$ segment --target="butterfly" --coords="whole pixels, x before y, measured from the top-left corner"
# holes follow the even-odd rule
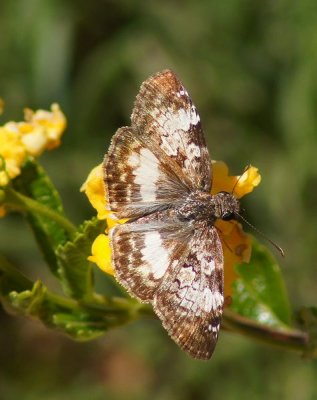
[[[230,220],[235,219],[239,212],[239,203],[232,193],[222,192],[211,196],[212,166],[199,115],[186,90],[172,70],[165,70],[148,78],[142,85],[136,98],[131,118],[131,126],[119,128],[113,137],[109,150],[104,159],[103,167],[107,206],[118,219],[129,219],[126,223],[116,225],[109,233],[112,255],[112,262],[117,279],[130,294],[143,302],[152,304],[155,312],[172,339],[191,356],[198,359],[210,359],[217,341],[224,306],[223,251],[218,232],[214,225],[217,219]]]

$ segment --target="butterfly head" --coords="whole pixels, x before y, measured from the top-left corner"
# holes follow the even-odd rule
[[[226,192],[219,192],[214,196],[215,204],[215,214],[216,218],[228,221],[235,219],[238,217],[240,209],[240,205],[238,200],[233,194]]]

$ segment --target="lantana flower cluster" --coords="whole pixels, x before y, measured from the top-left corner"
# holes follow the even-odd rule
[[[30,109],[25,109],[24,121],[20,122],[11,121],[6,123],[0,127],[0,186],[5,186],[14,178],[19,175],[21,171],[21,167],[28,156],[38,157],[46,149],[52,149],[59,146],[61,136],[66,127],[66,119],[58,104],[52,104],[51,111],[41,110],[33,111]]]
[[[113,219],[113,212],[106,209],[105,186],[104,186],[102,166],[98,165],[90,173],[87,179],[81,189],[87,196],[90,202],[97,212],[98,219],[107,221],[107,227],[106,231],[98,236],[95,240],[92,246],[92,254],[88,259],[98,265],[98,267],[107,273],[113,275],[114,271],[111,262],[111,250],[109,242],[108,231],[117,224],[126,222],[126,220],[121,220]],[[230,296],[231,292],[232,283],[237,277],[234,266],[243,262],[249,262],[251,254],[251,237],[243,231],[241,224],[236,221],[227,221],[217,220],[216,225],[221,240],[224,253],[225,285],[225,296]],[[253,191],[254,188],[259,185],[261,178],[258,169],[249,165],[241,176],[230,176],[227,165],[223,162],[217,161],[212,161],[213,175],[213,181],[211,194],[215,194],[221,191],[231,192],[234,187],[234,194],[238,199]]]
[[[56,148],[60,143],[61,137],[66,127],[66,119],[58,104],[52,104],[51,111],[41,110],[33,111],[30,109],[25,109],[24,116],[24,121],[19,122],[11,121],[6,123],[0,127],[0,188],[6,187],[11,181],[21,173],[21,168],[28,157],[37,157],[41,155],[44,150],[48,150]],[[5,207],[0,206],[0,217],[3,217],[6,213]],[[3,103],[1,102],[0,107],[2,112]]]

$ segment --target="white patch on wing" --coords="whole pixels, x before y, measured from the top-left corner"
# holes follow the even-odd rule
[[[200,118],[194,105],[192,105],[191,110],[191,123],[194,125],[198,124],[200,122]]]
[[[181,129],[181,130],[188,131],[190,127],[191,121],[190,114],[185,109],[181,108],[174,114],[173,118],[172,116],[172,121],[170,121],[174,131]]]
[[[144,246],[141,250],[143,260],[150,266],[150,271],[152,272],[155,279],[159,279],[163,277],[167,269],[169,262],[169,255],[167,251],[163,246],[161,237],[158,232],[147,232],[144,236]]]
[[[216,292],[212,292],[209,288],[205,288],[203,294],[203,303],[204,311],[208,313],[212,310],[215,310],[223,306],[223,301],[224,299],[222,294],[217,291]]]
[[[163,150],[168,156],[175,157],[180,153],[182,153],[188,157],[185,161],[185,168],[191,168],[191,164],[195,161],[196,162],[195,158],[199,158],[202,156],[200,147],[190,141],[189,133],[192,126],[195,126],[199,123],[200,119],[195,107],[192,105],[191,107],[175,109],[169,108],[163,113],[163,112],[155,116],[155,127],[160,133],[160,138],[161,142],[160,145]],[[153,111],[151,116],[154,118]]]
[[[133,168],[133,174],[135,177],[135,183],[140,185],[140,195],[143,201],[151,201],[156,200],[156,195],[157,183],[159,179],[160,175],[159,166],[159,161],[156,157],[150,150],[146,148],[142,148],[139,154],[135,153],[130,155],[127,161],[129,166]]]
[[[168,112],[160,114],[156,117],[159,127],[162,127],[166,133],[171,133],[176,132],[180,130],[187,131],[189,130],[191,125],[195,125],[199,122],[200,118],[195,109],[191,111],[184,108],[181,108],[175,111],[170,109]]]
[[[180,92],[179,90],[179,94],[182,96],[184,96],[188,97],[189,96],[188,93],[184,87],[181,87]]]
[[[193,142],[188,145],[187,150],[193,157],[200,157],[201,153],[200,147],[195,144],[196,143],[193,143]]]
[[[138,154],[133,152],[129,157],[127,161],[128,165],[131,167],[137,167],[139,165],[140,159],[138,155]]]
[[[186,287],[191,286],[195,278],[195,273],[193,270],[191,266],[190,266],[186,268],[183,267],[180,271],[177,277],[180,283],[180,288]]]
[[[215,269],[215,262],[214,260],[210,260],[209,262],[205,259],[203,259],[201,263],[202,272],[206,275],[209,276],[212,274]]]

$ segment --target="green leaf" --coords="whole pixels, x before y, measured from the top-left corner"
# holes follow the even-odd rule
[[[15,291],[11,292],[7,299],[11,310],[27,316],[39,319],[49,327],[59,330],[77,340],[90,340],[105,333],[109,326],[109,317],[104,312],[102,316],[100,311],[96,312],[80,307],[78,304],[69,302],[67,299],[64,299],[64,303],[54,302],[54,297],[50,294],[45,286],[39,281],[34,283],[33,288],[19,293]]]
[[[21,292],[13,291],[8,294],[8,299],[10,304],[13,308],[18,310],[22,313],[29,316],[38,316],[40,315],[43,302],[44,302],[47,289],[40,281],[36,281],[31,290],[26,290]]]
[[[21,314],[25,316],[32,317],[40,320],[46,325],[51,328],[56,329],[68,335],[77,340],[90,340],[105,333],[111,327],[118,326],[128,322],[133,316],[133,303],[127,305],[123,308],[115,304],[110,300],[105,299],[86,303],[77,302],[71,299],[59,296],[49,291],[45,285],[40,281],[33,283],[26,278],[11,264],[4,257],[0,256],[0,298],[1,302],[8,312]]]
[[[53,184],[42,167],[33,160],[29,159],[23,167],[21,175],[13,181],[13,185],[14,189],[53,210],[59,214],[64,216],[61,200],[58,193]],[[42,215],[34,211],[28,210],[27,215],[27,219],[32,229],[38,244],[43,254],[45,260],[49,266],[52,272],[56,275],[58,266],[55,253],[57,246],[67,241],[69,235],[65,229],[58,223],[51,218]]]
[[[64,297],[55,294],[49,291],[40,280],[34,283],[22,275],[17,268],[6,259],[0,255],[0,299],[4,307],[11,313],[18,313],[23,315],[41,320],[44,324],[51,328],[56,329],[68,335],[77,340],[90,340],[105,333],[106,329],[124,324],[137,316],[134,302],[128,302],[122,299],[115,300],[102,297],[94,297],[88,302],[80,302]]]
[[[91,253],[91,247],[93,242],[98,235],[105,230],[105,222],[94,219],[87,221],[80,227],[78,232],[74,235],[74,239],[58,247],[56,253],[58,261],[58,273],[63,285],[64,292],[68,295],[74,298],[79,299],[89,298],[92,294],[93,290],[93,285],[92,264],[86,259]]]
[[[231,309],[243,316],[250,318],[264,324],[274,327],[283,327],[291,325],[291,314],[289,302],[282,275],[279,266],[266,248],[254,240],[252,250],[252,256],[249,264],[241,264],[236,267],[239,277],[234,284],[233,291],[233,300]]]
[[[59,312],[61,313],[55,313],[52,321],[54,326],[55,327],[70,336],[74,339],[82,341],[90,340],[98,337],[102,335],[110,328],[110,324],[105,317],[96,316],[96,317],[88,313],[78,313],[72,314]]]

